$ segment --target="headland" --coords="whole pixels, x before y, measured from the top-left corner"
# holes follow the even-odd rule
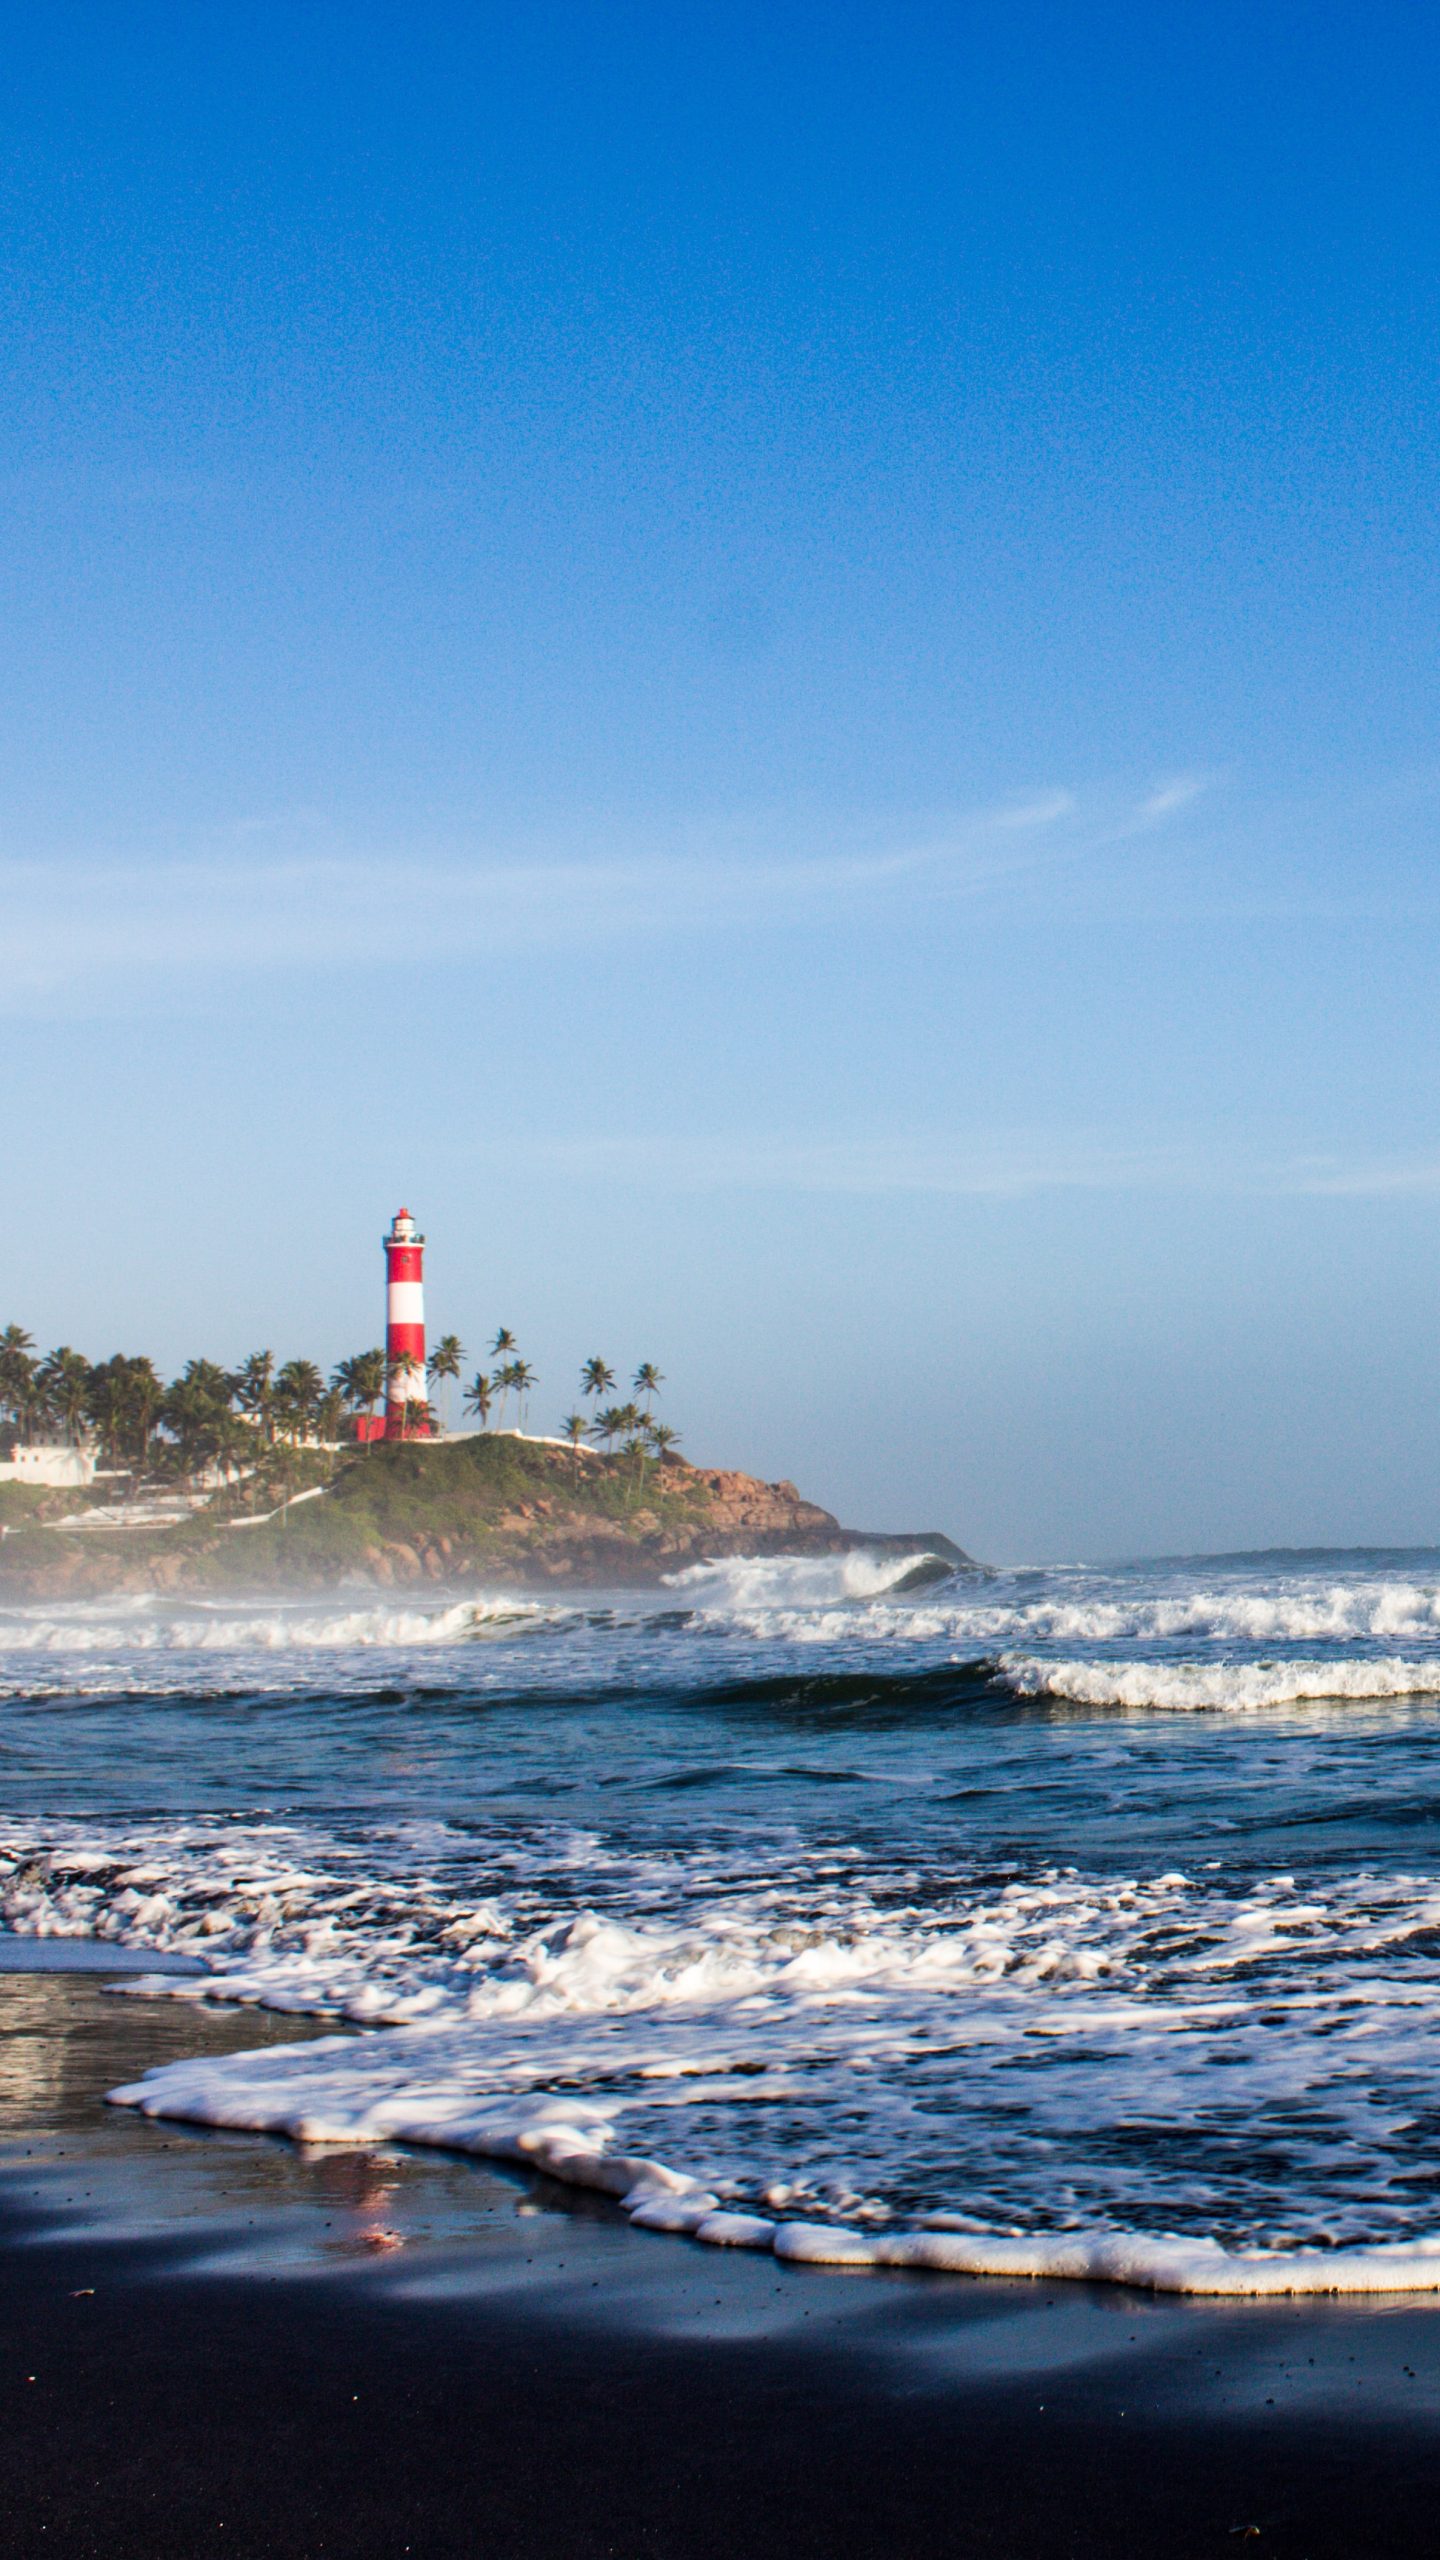
[[[497,1431],[457,1439],[380,1442],[356,1451],[302,1453],[316,1481],[257,1516],[244,1487],[224,1486],[192,1507],[156,1518],[141,1500],[115,1507],[113,1517],[76,1507],[74,1495],[5,1487],[12,1517],[0,1542],[0,1601],[80,1600],[121,1592],[201,1593],[475,1582],[520,1589],[655,1587],[689,1565],[735,1555],[825,1555],[865,1549],[915,1558],[915,1572],[929,1576],[975,1568],[963,1551],[942,1533],[851,1530],[787,1481],[768,1482],[734,1470],[696,1466],[673,1451],[649,1463]]]

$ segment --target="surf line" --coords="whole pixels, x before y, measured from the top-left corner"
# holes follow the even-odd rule
[[[108,2093],[107,2102],[153,2118],[285,2136],[307,2148],[393,2142],[490,2158],[613,2198],[637,2229],[693,2239],[703,2245],[765,2251],[786,2264],[853,2270],[907,2270],[990,2278],[1103,2283],[1166,2294],[1233,2298],[1440,2293],[1440,2238],[1326,2251],[1227,2250],[1219,2241],[1118,2231],[990,2236],[942,2225],[873,2235],[839,2225],[779,2220],[726,2208],[717,2194],[661,2161],[603,2148],[604,2120],[568,2101],[543,2101],[523,2118],[417,2117],[393,2101],[350,2123],[278,2108],[226,2106],[196,2085],[196,2066],[174,2063]]]

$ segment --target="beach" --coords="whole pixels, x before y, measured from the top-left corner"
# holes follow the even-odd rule
[[[97,1975],[0,1976],[4,2068],[2,2505],[6,2551],[21,2555],[355,2554],[538,2555],[795,2553],[1216,2554],[1241,2548],[1294,2556],[1431,2550],[1440,2480],[1440,2318],[1428,2304],[1164,2304],[1123,2290],[801,2270],[634,2233],[613,2206],[486,2166],[416,2154],[299,2153],[292,2145],[145,2125],[99,2104],[98,2082],[174,2051],[272,2033],[278,2023],[109,1995]]]
[[[1021,1570],[904,1586],[895,1557],[757,1558],[680,1576],[663,1596],[549,1601],[497,1593],[106,1602],[0,1612],[6,1764],[0,1831],[0,2191],[6,2552],[309,2552],[1154,2554],[1429,2550],[1440,2474],[1440,2261],[1433,2132],[1440,2115],[1440,1798],[1440,1555],[1408,1553]]]

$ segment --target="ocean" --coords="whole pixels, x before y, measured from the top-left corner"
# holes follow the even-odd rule
[[[902,1588],[908,1558],[731,1561],[682,1573],[660,1594],[529,1601],[454,1595],[201,1603],[164,1598],[0,1612],[0,1925],[22,1936],[97,1940],[188,1968],[129,1975],[114,1996],[237,2002],[335,2020],[333,2036],[169,2064],[116,2094],[148,2114],[328,2142],[404,2142],[488,2154],[606,2196],[643,2228],[811,2260],[1107,2279],[1201,2293],[1440,2291],[1440,1550],[1253,1555],[1003,1572]]]

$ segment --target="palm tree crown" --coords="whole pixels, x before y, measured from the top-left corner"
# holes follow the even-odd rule
[[[529,1363],[522,1359],[516,1359],[510,1366],[510,1384],[516,1393],[520,1408],[522,1429],[529,1395],[538,1381]]]
[[[384,1395],[386,1382],[386,1357],[383,1349],[376,1347],[353,1356],[338,1364],[333,1374],[332,1384],[353,1410],[362,1409],[373,1422],[375,1410]]]
[[[275,1360],[273,1352],[265,1350],[251,1355],[244,1361],[238,1374],[235,1396],[239,1409],[257,1424],[267,1441],[273,1440],[273,1411]]]
[[[138,1479],[152,1459],[164,1470],[233,1475],[239,1459],[261,1480],[305,1470],[297,1452],[308,1440],[338,1446],[347,1414],[372,1416],[387,1397],[403,1436],[431,1429],[434,1419],[415,1360],[373,1348],[337,1362],[327,1383],[314,1361],[293,1358],[280,1366],[269,1348],[250,1354],[234,1373],[211,1360],[195,1357],[167,1386],[148,1358],[118,1353],[95,1365],[67,1344],[38,1357],[31,1334],[13,1323],[0,1329],[0,1425],[31,1441],[40,1425],[65,1434],[74,1446],[98,1443],[103,1461]],[[679,1433],[654,1421],[653,1408],[665,1380],[653,1360],[638,1365],[627,1402],[599,1403],[616,1389],[616,1371],[597,1354],[581,1366],[582,1395],[596,1410],[572,1410],[560,1425],[578,1478],[586,1437],[608,1451],[621,1441],[643,1485],[646,1457],[664,1458],[678,1446]],[[507,1355],[490,1373],[479,1369],[463,1392],[463,1406],[486,1432],[498,1398],[503,1430],[509,1397],[516,1395],[523,1430],[537,1377],[508,1327],[498,1329],[493,1350]],[[437,1338],[424,1365],[430,1386],[460,1389],[465,1346],[452,1332]]]
[[[276,1377],[273,1402],[276,1415],[283,1421],[291,1438],[300,1442],[310,1436],[316,1412],[324,1391],[324,1379],[316,1364],[303,1358],[286,1362]]]
[[[80,1440],[90,1376],[90,1364],[80,1353],[67,1346],[61,1346],[48,1354],[38,1373],[47,1408],[60,1422],[73,1443]]]
[[[660,1392],[664,1379],[655,1364],[647,1361],[637,1369],[633,1382],[633,1390],[637,1397],[643,1398],[648,1409]]]
[[[431,1349],[427,1362],[427,1373],[432,1383],[437,1386],[444,1382],[458,1383],[461,1377],[464,1348],[458,1336],[452,1333],[440,1337]]]
[[[10,1324],[0,1336],[0,1406],[28,1436],[42,1401],[42,1392],[37,1385],[37,1367],[33,1355],[33,1340],[19,1324]]]

